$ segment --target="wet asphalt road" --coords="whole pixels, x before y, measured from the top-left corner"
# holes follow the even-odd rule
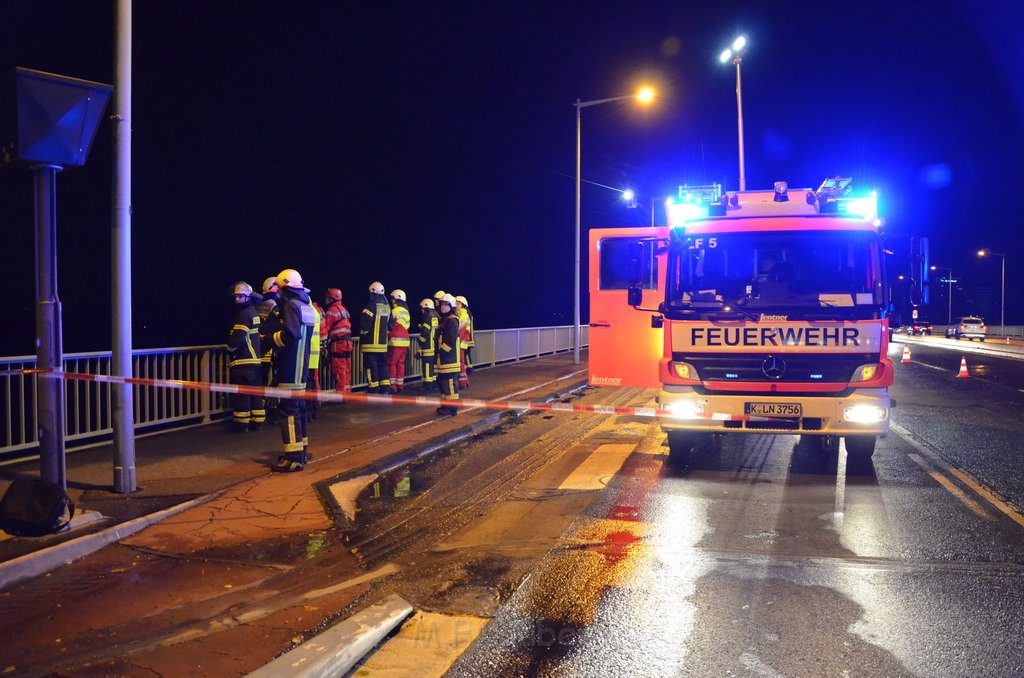
[[[898,343],[891,352],[897,368],[893,433],[879,443],[871,464],[848,466],[845,451],[824,453],[812,438],[758,435],[726,437],[719,450],[709,443],[685,470],[670,469],[657,427],[649,427],[617,473],[500,606],[492,622],[449,671],[449,675],[918,676],[1024,676],[1024,428],[1024,364],[969,354],[970,379],[956,379],[961,354],[914,345],[912,362],[902,365]],[[611,427],[636,427],[637,421],[619,416]]]

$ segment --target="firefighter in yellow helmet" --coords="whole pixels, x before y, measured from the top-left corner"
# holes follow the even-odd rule
[[[281,298],[278,305],[280,321],[279,328],[270,336],[274,346],[274,386],[299,393],[305,391],[307,382],[311,348],[316,316],[300,274],[295,269],[285,269],[277,277]],[[273,468],[274,472],[289,472],[302,471],[307,461],[308,451],[307,417],[305,399],[298,397],[281,399],[279,410],[284,453]]]
[[[370,296],[360,315],[360,345],[366,376],[368,393],[386,393],[390,386],[386,357],[391,310],[383,286],[380,282],[374,282],[369,287]]]
[[[389,325],[387,360],[391,393],[398,393],[404,389],[406,365],[406,360],[410,344],[410,336],[411,316],[407,303],[405,291],[396,288],[390,295],[391,307],[391,317]]]
[[[439,325],[439,317],[434,307],[435,305],[433,299],[425,298],[420,302],[421,316],[418,340],[420,351],[422,371],[422,383],[421,388],[425,391],[433,389],[437,379],[436,372],[436,341]]]
[[[460,360],[459,383],[460,389],[465,389],[469,387],[469,381],[468,376],[471,370],[470,357],[470,349],[473,345],[472,336],[472,317],[466,297],[458,294],[455,298],[456,304],[456,312],[460,325]]]
[[[438,304],[440,316],[440,337],[437,348],[438,354],[437,366],[439,389],[443,400],[456,401],[460,398],[457,383],[459,369],[459,322],[455,312],[456,301],[451,294],[445,294]],[[443,405],[437,409],[437,414],[454,415],[458,413],[458,408],[452,405]]]

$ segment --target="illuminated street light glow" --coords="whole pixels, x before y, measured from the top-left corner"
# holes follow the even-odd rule
[[[982,249],[977,252],[979,257],[993,256],[1001,258],[1001,312],[1000,331],[1001,335],[1005,335],[1005,263],[1006,257],[1005,253],[999,253],[986,249]]]
[[[746,191],[744,154],[741,79],[740,67],[742,60],[740,53],[747,43],[746,36],[740,36],[734,39],[731,49],[725,49],[719,56],[721,63],[731,63],[735,65],[736,69],[737,124],[738,134],[739,178],[739,191]]]
[[[573,330],[574,364],[580,364],[580,346],[581,340],[580,317],[580,260],[581,218],[581,112],[582,108],[631,99],[635,99],[639,102],[645,104],[650,103],[656,96],[654,88],[649,86],[641,86],[634,95],[619,96],[585,101],[577,99],[574,105],[576,109],[576,182],[575,239],[574,274],[574,313]]]
[[[635,198],[635,192],[631,189],[627,189],[622,192],[622,199],[627,202],[632,202]]]

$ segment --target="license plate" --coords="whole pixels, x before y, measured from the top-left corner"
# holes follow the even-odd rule
[[[749,416],[790,417],[802,417],[802,405],[799,403],[765,403],[749,402],[745,404],[745,414]]]

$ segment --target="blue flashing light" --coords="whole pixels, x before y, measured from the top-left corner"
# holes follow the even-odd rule
[[[823,374],[817,373],[812,373],[814,374],[810,374],[810,378],[815,380],[819,380],[823,379]]]
[[[708,216],[708,206],[704,204],[692,203],[681,203],[674,201],[666,201],[666,209],[670,226],[682,226],[688,221],[706,217]]]
[[[853,216],[858,216],[867,219],[873,219],[877,218],[877,199],[874,197],[864,197],[860,198],[850,198],[837,200],[837,212]]]
[[[728,379],[738,379],[739,375],[736,373],[726,373],[725,376]]]

